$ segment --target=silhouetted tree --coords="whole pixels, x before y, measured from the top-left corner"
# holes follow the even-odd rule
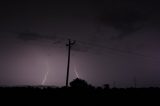
[[[110,89],[110,88],[109,84],[104,84],[104,89]]]
[[[88,88],[92,86],[90,85],[84,80],[77,78],[75,79],[71,82],[70,81],[70,86],[74,88]]]

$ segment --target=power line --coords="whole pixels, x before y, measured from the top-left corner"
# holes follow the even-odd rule
[[[127,54],[130,55],[139,57],[141,57],[137,59],[145,59],[153,62],[151,63],[154,64],[160,64],[160,60],[159,59],[160,57],[154,56],[155,57],[147,55],[140,53],[139,53],[135,51],[130,51],[119,49],[106,46],[102,45],[93,44],[94,45],[98,47],[96,48],[101,48],[102,51],[105,51],[106,54],[106,52],[109,53],[109,51],[113,51],[113,52],[109,54],[114,55],[122,55],[123,56]],[[92,43],[88,43],[89,46],[91,44],[92,45]],[[106,55],[105,53],[104,55]]]
[[[131,55],[137,56],[149,59],[149,58],[152,59],[157,58],[159,57],[154,57],[142,54],[136,51],[132,51],[119,49],[117,48],[111,47],[104,45],[97,44],[93,43],[86,42],[81,40],[77,40],[76,38],[77,43],[75,44],[77,44],[77,48],[74,48],[72,49],[74,50],[82,52],[87,52],[92,50],[97,51],[97,49],[100,50],[102,50],[103,54],[104,53],[103,51],[107,52],[112,51],[112,52],[116,52],[116,55],[121,53]],[[35,38],[42,39],[46,39],[54,41],[53,44],[62,44],[62,42],[63,42],[67,39],[63,37],[53,36],[45,36],[39,35],[35,33],[30,33],[26,32],[28,33],[17,33],[19,34],[18,37],[21,37],[21,35],[24,40],[26,37],[24,37],[30,35],[30,37],[27,37],[27,39],[34,40]],[[99,50],[98,53],[100,52]],[[76,45],[74,46],[76,47]],[[79,47],[80,46],[82,47]]]

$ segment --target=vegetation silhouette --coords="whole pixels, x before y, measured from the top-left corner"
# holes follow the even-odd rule
[[[70,86],[73,88],[87,88],[85,89],[89,88],[87,89],[94,87],[92,85],[88,84],[85,80],[77,78],[75,79],[71,82],[70,81]]]
[[[65,105],[110,105],[108,104],[116,105],[116,103],[122,104],[126,104],[129,102],[133,104],[133,105],[140,102],[145,103],[149,101],[150,101],[151,103],[152,99],[157,100],[160,95],[160,88],[156,87],[144,88],[110,88],[109,84],[106,84],[102,87],[95,87],[90,84],[88,84],[85,80],[77,78],[70,82],[70,86],[68,87],[64,87],[42,86],[35,86],[37,87],[31,86],[11,87],[0,87],[0,93],[1,101],[11,101],[14,99],[24,103],[35,103],[36,105],[40,104],[49,105],[53,104],[54,105],[58,104],[59,105],[63,105],[65,102]]]

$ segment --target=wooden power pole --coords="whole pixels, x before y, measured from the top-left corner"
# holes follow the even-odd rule
[[[66,87],[68,87],[69,74],[70,62],[70,58],[71,48],[76,42],[75,41],[71,41],[71,39],[68,39],[68,43],[65,45],[68,46],[68,58],[67,69],[66,82]]]

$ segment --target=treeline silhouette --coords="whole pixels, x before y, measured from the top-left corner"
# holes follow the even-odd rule
[[[55,104],[64,105],[62,104],[71,105],[98,105],[117,104],[127,104],[128,102],[132,104],[140,103],[144,103],[151,102],[151,100],[158,101],[158,97],[160,96],[160,88],[156,87],[144,88],[112,88],[107,84],[104,85],[104,87],[95,87],[89,84],[84,80],[76,78],[71,82],[70,83],[70,87],[54,87],[40,86],[34,87],[30,86],[18,87],[0,87],[0,93],[1,101],[5,100],[9,101],[13,101],[11,102],[4,102],[7,103],[11,103],[32,104],[36,104],[36,105],[40,104],[44,104],[45,106],[50,104],[55,105]],[[152,102],[155,103],[157,102]]]

